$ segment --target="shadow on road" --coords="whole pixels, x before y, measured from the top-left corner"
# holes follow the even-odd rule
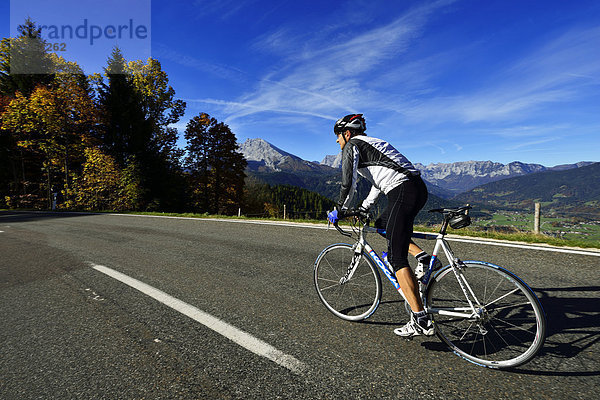
[[[531,364],[531,370],[528,364],[517,372],[537,375],[560,376],[600,376],[600,309],[600,286],[587,286],[585,287],[557,288],[542,288],[534,289],[542,304],[547,316],[547,326],[546,341],[544,347]]]

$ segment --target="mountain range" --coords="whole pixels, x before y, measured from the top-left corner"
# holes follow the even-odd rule
[[[576,210],[600,216],[598,192],[583,187],[600,181],[600,163],[584,162],[547,167],[539,164],[529,164],[516,161],[506,164],[489,161],[465,161],[452,163],[438,163],[426,165],[415,163],[415,167],[420,170],[434,202],[449,205],[455,202],[479,204],[489,209],[531,209],[534,200],[552,204],[555,211],[574,214]],[[341,159],[341,154],[326,156],[321,162],[307,161],[280,149],[261,139],[249,139],[239,146],[248,163],[247,173],[269,184],[288,184],[305,188],[314,191],[335,200],[339,192]],[[367,182],[359,182],[359,196],[366,194],[370,185]],[[509,183],[511,190],[506,188]]]
[[[494,209],[533,210],[535,201],[541,203],[545,213],[551,213],[557,215],[582,217],[588,219],[600,219],[600,186],[594,183],[600,182],[600,163],[593,163],[585,166],[565,170],[559,169],[549,170],[501,180],[482,185],[456,196],[453,200],[463,203],[479,204],[488,208]]]
[[[548,167],[538,164],[528,164],[516,161],[505,165],[500,163],[489,161],[465,161],[452,163],[438,163],[426,165],[415,163],[415,167],[420,170],[424,179],[430,184],[435,186],[440,196],[444,198],[451,198],[458,194],[484,184],[508,178],[546,171],[561,171],[580,167],[592,164],[592,162],[582,162],[575,164],[565,164],[552,167]],[[320,163],[336,168],[341,168],[341,153],[337,155],[327,155]]]

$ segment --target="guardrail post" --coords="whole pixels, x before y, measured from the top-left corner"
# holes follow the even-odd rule
[[[541,204],[539,203],[535,203],[534,222],[534,226],[533,231],[536,235],[540,233],[540,220],[541,208]]]

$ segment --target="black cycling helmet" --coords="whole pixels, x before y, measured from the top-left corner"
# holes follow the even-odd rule
[[[351,130],[352,132],[362,134],[366,129],[366,123],[363,114],[349,114],[340,119],[335,123],[334,128],[334,134],[337,135],[342,133],[347,130]]]

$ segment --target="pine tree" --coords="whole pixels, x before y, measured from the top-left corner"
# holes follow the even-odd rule
[[[99,102],[104,112],[105,118],[103,129],[102,141],[108,154],[112,155],[120,165],[124,165],[129,156],[140,156],[149,140],[149,134],[145,132],[145,122],[140,97],[134,87],[131,77],[127,71],[126,61],[119,48],[115,47],[109,57],[105,73],[108,78],[108,83],[100,82],[99,95]]]
[[[193,208],[202,211],[208,211],[210,207],[209,182],[211,148],[213,140],[210,136],[212,133],[209,129],[212,124],[216,123],[216,119],[211,119],[208,115],[203,113],[193,118],[188,122],[184,135],[187,142],[186,150],[187,154],[184,162],[184,166],[189,172],[190,178],[190,184],[193,190],[192,201]]]
[[[215,141],[213,161],[215,190],[214,205],[217,209],[219,213],[232,213],[240,206],[242,201],[245,173],[244,173],[247,163],[242,154],[238,152],[239,148],[235,135],[225,123],[218,123],[215,127],[215,131],[214,135]]]
[[[151,58],[145,63],[141,61],[127,62],[119,48],[114,48],[105,71],[108,83],[97,75],[96,80],[99,87],[99,102],[105,114],[105,119],[103,140],[107,153],[113,155],[120,166],[125,169],[129,160],[136,158],[143,181],[145,197],[144,203],[147,209],[180,211],[186,202],[186,198],[180,194],[185,193],[185,184],[180,163],[183,151],[177,147],[177,131],[168,125],[176,123],[185,111],[185,102],[174,99],[174,89],[168,85],[168,79],[159,62]]]
[[[13,96],[17,91],[27,96],[32,93],[36,86],[49,84],[54,79],[54,65],[46,49],[46,43],[42,37],[42,31],[31,19],[27,18],[24,24],[18,26],[19,36],[11,39],[2,39],[0,46],[0,94]]]
[[[242,154],[238,152],[238,147],[235,136],[226,124],[218,122],[215,118],[211,118],[208,114],[203,113],[193,118],[188,124],[185,133],[185,137],[188,143],[186,148],[187,154],[185,161],[185,166],[189,172],[194,190],[193,200],[195,209],[212,213],[233,213],[241,206],[243,194],[246,162]]]

